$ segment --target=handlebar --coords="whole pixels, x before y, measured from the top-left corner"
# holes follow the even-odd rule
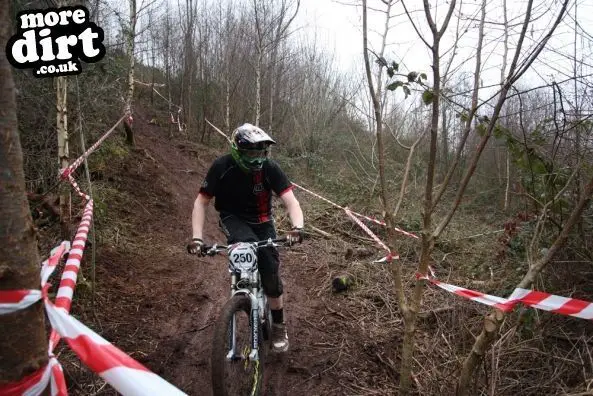
[[[253,242],[244,242],[252,245],[257,249],[264,247],[276,247],[282,244],[286,244],[290,239],[286,236],[274,239],[270,238],[266,240],[259,241]],[[201,250],[205,254],[209,256],[213,256],[222,251],[228,250],[231,245],[214,244],[212,245],[204,245]]]

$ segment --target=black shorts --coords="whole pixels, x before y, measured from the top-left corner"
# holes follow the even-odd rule
[[[273,221],[256,224],[247,222],[234,215],[226,213],[221,213],[221,217],[220,226],[227,238],[227,243],[230,244],[240,242],[253,242],[270,238],[276,238],[276,232]],[[279,275],[279,255],[277,249],[272,247],[267,247],[258,249],[258,268],[260,275],[264,292],[269,297],[276,298],[281,296],[283,292],[283,285]]]

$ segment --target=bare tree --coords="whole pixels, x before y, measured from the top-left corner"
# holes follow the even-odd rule
[[[61,169],[67,168],[69,164],[69,138],[68,127],[67,104],[67,99],[68,85],[66,77],[62,76],[56,78],[56,118],[58,146],[58,161]],[[70,239],[69,225],[70,221],[71,199],[71,192],[70,187],[67,183],[63,183],[60,187],[60,191],[59,202],[62,239]]]
[[[255,114],[254,121],[255,125],[259,126],[262,110],[262,86],[264,74],[264,59],[271,51],[271,70],[267,71],[271,73],[271,87],[273,87],[275,65],[279,45],[286,36],[289,26],[293,21],[297,14],[300,6],[300,0],[292,1],[282,0],[280,4],[280,9],[276,10],[276,2],[267,0],[263,1],[253,0],[253,5],[254,19],[256,56],[255,67]],[[291,16],[287,18],[287,14],[293,6],[295,3],[294,10]],[[274,119],[270,118],[270,125]],[[270,94],[273,95],[273,89]],[[273,99],[271,103],[273,107]]]
[[[483,327],[481,332],[475,340],[470,353],[466,358],[463,364],[463,368],[458,382],[457,395],[466,395],[471,393],[471,382],[473,375],[483,358],[486,352],[490,347],[497,336],[499,328],[507,315],[502,311],[495,309],[485,318]],[[516,288],[530,288],[536,278],[549,263],[566,241],[569,235],[571,230],[579,220],[584,209],[590,203],[593,192],[593,176],[582,191],[582,194],[576,206],[574,207],[570,216],[564,224],[560,233],[542,258],[536,262],[530,265],[529,271],[517,285]]]
[[[6,59],[5,52],[1,50],[0,57],[0,216],[0,254],[3,259],[0,265],[0,290],[40,289],[39,257],[36,244],[36,233],[30,214],[25,192],[25,183],[21,145],[17,129],[15,89],[10,65]],[[39,302],[21,311],[0,316],[0,357],[0,384],[15,382],[43,367],[47,362],[47,338],[45,333],[43,305]],[[0,47],[4,49],[11,33],[10,11],[9,7],[0,7]]]
[[[125,99],[124,114],[127,116],[124,122],[124,128],[126,132],[126,139],[127,143],[133,146],[135,143],[131,120],[132,118],[132,104],[134,93],[135,50],[136,28],[137,17],[136,0],[129,0],[129,10],[130,14],[129,19],[129,24],[126,30],[126,51],[129,64],[127,84],[127,90]]]

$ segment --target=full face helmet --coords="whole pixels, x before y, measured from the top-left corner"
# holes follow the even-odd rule
[[[258,169],[262,168],[263,164],[267,159],[269,152],[269,146],[276,143],[271,137],[260,128],[248,123],[246,123],[234,130],[231,136],[231,155],[243,170],[249,170]]]

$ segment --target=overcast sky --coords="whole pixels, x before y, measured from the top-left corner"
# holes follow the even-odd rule
[[[308,37],[313,37],[330,52],[334,51],[342,70],[362,67],[361,7],[346,4],[361,3],[361,0],[301,0],[301,10],[297,22]],[[575,4],[578,5],[579,30],[586,39],[577,40],[578,64],[585,74],[592,71],[589,61],[592,53],[590,36],[593,32],[593,1],[579,1],[571,0],[565,20],[558,28],[546,50],[522,82],[529,86],[566,78],[572,73],[572,61],[566,56],[572,56],[574,43],[574,22]],[[399,3],[393,8],[386,58],[404,63],[408,70],[430,73],[430,55],[426,47],[419,38]],[[502,28],[495,24],[503,22],[502,0],[489,0],[487,8],[487,30],[483,53],[485,85],[499,83],[503,49]],[[460,28],[463,34],[454,66],[466,71],[469,77],[473,72],[477,39],[480,0],[457,0],[457,10],[462,3],[462,12],[465,19]],[[539,0],[534,2],[533,16],[538,20],[529,31],[524,44],[524,49],[536,47],[560,10],[560,0]],[[527,2],[523,0],[507,0],[508,19],[513,25],[509,44],[511,51],[516,44]],[[423,4],[418,0],[408,0],[406,4],[412,13],[418,28],[427,40],[431,37],[421,8]],[[444,38],[440,53],[445,53],[452,48],[457,20],[453,18],[448,30],[449,34]],[[369,27],[376,32],[383,29],[384,14],[369,11]],[[430,1],[436,8],[437,22],[443,21],[448,0]],[[380,41],[378,35],[370,33],[371,47],[378,49]],[[382,3],[378,0],[368,0],[369,7],[381,7]],[[474,23],[467,20],[474,17]]]
[[[301,12],[299,13],[297,23],[306,31],[308,36],[316,36],[322,45],[326,46],[327,50],[334,53],[341,63],[345,63],[347,67],[353,62],[355,58],[362,55],[361,16],[359,7],[344,5],[344,3],[338,3],[331,0],[301,0]]]

